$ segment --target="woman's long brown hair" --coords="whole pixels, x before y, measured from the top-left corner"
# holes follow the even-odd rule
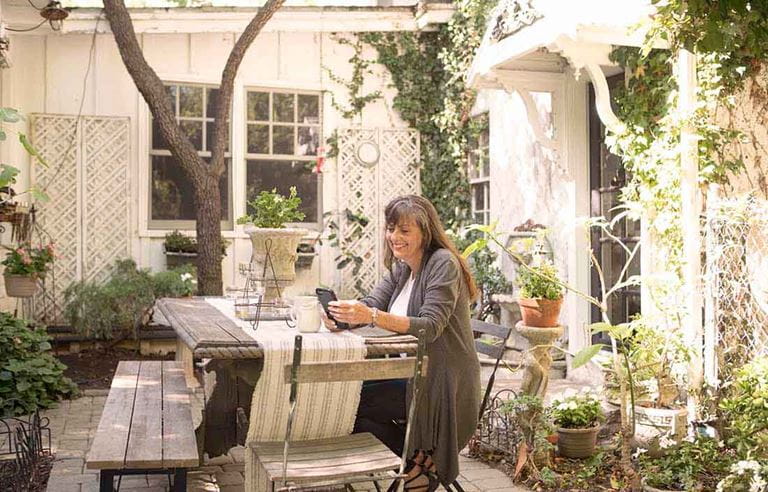
[[[462,275],[468,288],[471,303],[478,298],[479,292],[472,275],[467,262],[461,255],[454,244],[448,237],[433,205],[429,200],[417,195],[405,195],[396,198],[389,202],[385,209],[385,219],[386,227],[395,226],[405,220],[413,219],[420,228],[423,236],[422,248],[425,255],[429,254],[440,248],[448,249],[458,260],[462,271]],[[393,263],[395,259],[389,243],[385,239],[385,265],[391,272]]]

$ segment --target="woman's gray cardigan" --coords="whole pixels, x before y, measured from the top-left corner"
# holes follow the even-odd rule
[[[426,351],[429,358],[424,397],[418,404],[416,417],[413,423],[409,449],[431,450],[441,483],[451,483],[459,474],[458,453],[466,445],[476,429],[480,402],[480,368],[470,324],[469,292],[457,258],[448,249],[439,249],[430,254],[426,254],[412,290],[407,312],[410,322],[409,333],[416,335],[423,328],[426,334]],[[370,295],[360,300],[367,305],[387,312],[410,276],[410,267],[400,262],[393,270],[392,275],[386,274]]]

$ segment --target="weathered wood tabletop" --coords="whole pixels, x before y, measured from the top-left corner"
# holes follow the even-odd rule
[[[198,442],[211,457],[225,453],[233,446],[244,443],[247,431],[247,417],[250,413],[251,397],[263,364],[263,350],[255,340],[231,319],[202,297],[185,298],[165,298],[157,301],[156,307],[178,335],[176,360],[182,361],[188,386],[192,387],[199,386],[194,373],[194,359],[207,359],[204,370],[215,373],[215,383],[204,388],[205,406],[202,425],[198,429]],[[415,354],[417,347],[416,338],[410,336],[376,337],[363,336],[365,331],[361,329],[360,334],[365,340],[367,357],[378,357],[390,354]]]

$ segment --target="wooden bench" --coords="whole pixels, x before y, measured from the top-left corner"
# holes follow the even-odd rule
[[[200,465],[192,419],[190,397],[181,363],[176,361],[121,361],[118,365],[96,434],[86,459],[87,468],[100,470],[100,492],[112,491],[114,475],[149,474],[174,474],[174,491],[186,491],[186,469]]]

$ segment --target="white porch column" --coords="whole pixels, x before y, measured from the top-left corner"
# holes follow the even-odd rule
[[[698,169],[697,136],[691,125],[685,125],[681,130],[681,139],[680,143],[681,157],[682,232],[683,238],[683,278],[686,298],[683,326],[686,345],[691,348],[691,360],[688,369],[690,394],[694,394],[701,386],[703,377],[702,362],[702,314],[703,298],[701,288],[701,247],[700,224],[701,198],[698,186]],[[679,90],[678,108],[683,115],[690,115],[694,110],[696,98],[696,55],[682,48],[678,53],[677,74]],[[689,418],[695,417],[697,402],[690,396],[688,403]]]

